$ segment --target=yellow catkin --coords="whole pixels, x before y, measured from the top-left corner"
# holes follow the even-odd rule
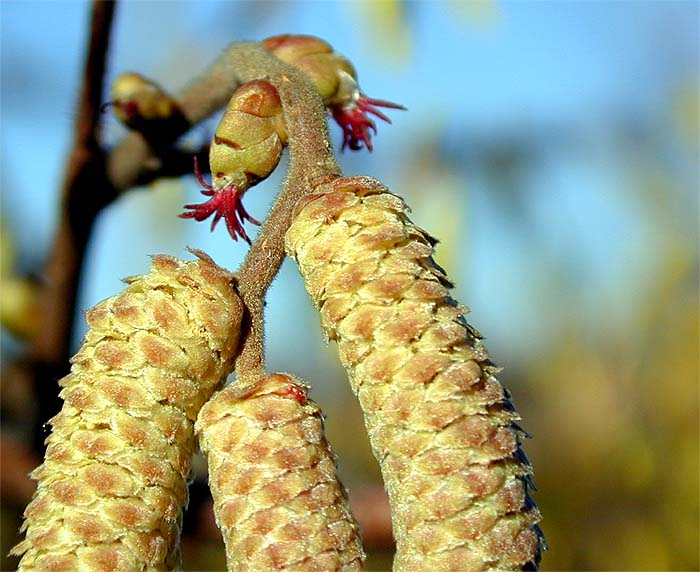
[[[489,360],[479,335],[462,317],[467,310],[449,297],[450,283],[432,258],[434,239],[409,221],[405,203],[372,178],[337,179],[325,192],[308,197],[300,207],[286,237],[287,252],[297,261],[328,338],[337,341],[340,356],[362,408],[372,448],[380,464],[390,500],[397,551],[393,567],[396,572],[429,572],[536,569],[543,541],[538,525],[541,516],[528,495],[531,469],[519,446],[518,416],[496,377],[497,369]]]
[[[336,477],[334,457],[324,435],[322,415],[318,406],[306,397],[306,386],[287,374],[271,374],[244,395],[234,386],[229,386],[218,393],[202,408],[196,426],[201,448],[208,458],[210,487],[214,501],[215,515],[226,545],[228,570],[232,572],[268,572],[274,570],[293,572],[356,572],[364,570],[364,557],[357,525],[350,511],[345,490]]]
[[[232,275],[202,256],[200,260],[185,262],[166,256],[155,256],[150,274],[129,279],[123,292],[102,302],[87,312],[88,332],[80,351],[73,357],[71,373],[61,380],[63,408],[52,420],[44,463],[31,474],[39,483],[33,499],[24,513],[26,537],[12,552],[23,556],[18,569],[69,572],[172,570],[179,566],[179,536],[192,455],[195,449],[194,423],[199,410],[225,375],[230,373],[239,338],[242,304],[232,286]]]

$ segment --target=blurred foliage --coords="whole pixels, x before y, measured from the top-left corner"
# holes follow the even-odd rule
[[[545,562],[545,570],[691,570],[697,568],[698,516],[698,454],[697,439],[698,395],[697,326],[700,316],[691,276],[685,275],[664,285],[639,308],[640,319],[646,322],[641,330],[635,324],[616,332],[602,328],[597,333],[583,330],[573,321],[546,353],[525,368],[518,386],[527,390],[523,412],[527,427],[537,436],[527,447],[535,460],[536,481],[542,492],[537,497],[545,516],[544,529],[552,549]]]
[[[501,15],[500,3],[495,0],[444,0],[440,2],[428,3],[403,0],[357,0],[347,4],[358,23],[364,38],[365,49],[371,52],[371,57],[383,59],[397,66],[407,67],[416,48],[415,38],[420,32],[420,25],[428,10],[437,10],[473,29],[487,29],[497,21]]]
[[[368,39],[367,46],[377,56],[385,58],[396,64],[407,64],[412,46],[409,22],[411,9],[415,7],[415,3],[409,3],[402,0],[384,0],[379,2],[372,0],[359,0],[348,5],[360,23],[360,27]]]
[[[677,90],[674,108],[675,120],[680,133],[686,138],[689,143],[697,151],[700,138],[700,105],[697,104],[700,100],[700,86],[697,81],[690,81],[683,85]]]
[[[17,275],[16,270],[17,255],[15,243],[10,233],[10,229],[4,222],[0,221],[0,325],[13,335],[21,339],[30,339],[36,332],[40,323],[37,306],[38,288],[37,284],[31,279]]]

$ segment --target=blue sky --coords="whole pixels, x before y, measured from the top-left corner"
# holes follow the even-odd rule
[[[529,352],[560,308],[540,299],[547,288],[570,288],[564,302],[596,315],[594,289],[619,302],[621,316],[635,289],[655,278],[644,273],[661,232],[625,188],[634,184],[636,167],[670,171],[678,194],[668,200],[682,203],[677,232],[697,240],[697,202],[697,149],[677,144],[673,130],[673,101],[685,89],[698,93],[698,4],[694,2],[493,2],[477,14],[456,2],[418,2],[405,4],[398,30],[408,31],[409,45],[401,46],[388,28],[378,31],[366,13],[350,2],[122,2],[117,16],[108,78],[128,69],[138,71],[175,90],[211,62],[229,42],[240,39],[254,40],[284,32],[320,35],[356,63],[362,87],[370,96],[402,102],[410,111],[392,113],[393,125],[380,125],[374,153],[339,157],[345,173],[376,176],[401,195],[402,175],[418,143],[433,137],[456,157],[455,178],[465,184],[457,205],[443,216],[459,216],[460,259],[455,263],[456,296],[473,308],[476,324],[502,353]],[[0,195],[2,216],[17,237],[23,270],[37,270],[52,240],[63,163],[69,146],[88,18],[86,2],[24,2],[1,1],[1,156]],[[119,278],[147,270],[147,254],[163,252],[185,257],[185,245],[206,249],[220,264],[235,269],[245,254],[244,245],[231,243],[222,226],[212,236],[207,226],[175,218],[182,204],[197,198],[197,185],[191,177],[180,189],[161,185],[151,192],[131,192],[101,215],[90,250],[80,302],[82,310],[121,289]],[[284,369],[311,368],[306,346],[318,346],[319,330],[294,269],[287,264],[270,297],[270,361]],[[516,134],[533,153],[520,189],[527,201],[504,206],[508,193],[493,199],[492,178],[476,163],[472,172],[464,165],[484,147],[508,141]],[[248,194],[245,205],[254,216],[261,217],[283,176],[279,172]],[[642,133],[640,158],[651,153],[658,165],[636,164],[635,129]],[[122,132],[106,116],[106,137],[113,144]],[[212,126],[196,128],[190,140],[202,143]],[[564,283],[550,261],[565,260]],[[303,355],[289,366],[289,355]],[[301,324],[306,335],[294,336]]]

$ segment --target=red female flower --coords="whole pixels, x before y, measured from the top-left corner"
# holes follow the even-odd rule
[[[375,122],[367,116],[372,114],[388,123],[392,123],[390,118],[376,108],[381,107],[405,110],[404,106],[390,102],[366,97],[361,91],[357,90],[347,103],[338,103],[330,105],[330,110],[334,118],[343,130],[344,139],[342,149],[348,147],[352,150],[361,150],[363,142],[369,152],[373,150],[371,139],[370,129],[376,134],[377,130]]]
[[[191,209],[179,215],[180,218],[192,218],[198,221],[202,221],[214,214],[211,226],[212,232],[222,217],[226,222],[228,231],[232,238],[237,241],[239,235],[250,245],[251,241],[243,227],[244,221],[247,220],[256,225],[261,223],[249,215],[242,204],[242,197],[245,191],[239,189],[233,184],[229,184],[218,189],[205,181],[199,169],[196,156],[194,162],[194,173],[198,181],[204,188],[201,193],[212,198],[202,203],[185,205],[184,209]]]
[[[352,150],[361,150],[363,142],[368,151],[373,151],[370,129],[376,133],[376,123],[367,115],[371,114],[391,124],[390,118],[376,108],[381,107],[405,110],[404,106],[391,102],[369,98],[360,91],[356,78],[345,70],[338,70],[338,85],[337,90],[328,103],[330,112],[343,131],[343,141],[342,150],[348,147]]]

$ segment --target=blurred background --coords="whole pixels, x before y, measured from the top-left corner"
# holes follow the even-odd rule
[[[533,439],[524,446],[535,468],[544,531],[551,548],[544,556],[542,570],[698,570],[698,478],[699,294],[698,289],[699,5],[696,1],[502,2],[309,2],[179,2],[142,0],[118,4],[108,66],[108,82],[123,71],[138,71],[174,92],[200,73],[233,40],[257,40],[282,33],[318,34],[355,63],[364,93],[404,104],[409,111],[389,111],[394,125],[379,124],[374,151],[338,155],[345,175],[374,175],[407,200],[415,221],[441,240],[436,256],[456,284],[454,296],[473,310],[468,319],[486,336],[486,343]],[[25,311],[33,296],[25,278],[39,277],[55,236],[59,190],[70,145],[89,22],[89,3],[0,1],[1,70],[0,199],[2,226],[2,371],[23,357],[29,335],[42,324]],[[371,456],[359,413],[333,348],[324,346],[318,320],[293,265],[286,262],[268,297],[268,356],[270,369],[301,375],[326,413],[328,434],[366,534],[371,570],[389,570],[392,550],[378,467]],[[121,277],[147,272],[150,254],[165,253],[187,258],[185,245],[206,250],[220,265],[237,269],[248,247],[231,241],[224,229],[177,218],[183,204],[199,201],[199,187],[192,176],[135,189],[101,212],[90,242],[80,290],[74,349],[85,331],[82,311],[122,289]],[[6,554],[18,538],[19,517],[34,487],[25,475],[41,458],[22,441],[35,404],[32,391],[2,374],[2,570],[17,566]],[[185,570],[224,570],[223,548],[211,516],[201,461],[186,519],[183,545]],[[255,218],[263,217],[283,178],[284,167],[246,195],[246,208]],[[185,136],[193,148],[205,144],[219,119],[215,117]],[[125,133],[107,113],[104,117],[104,144],[112,147]],[[341,131],[331,126],[333,141],[340,148]]]

